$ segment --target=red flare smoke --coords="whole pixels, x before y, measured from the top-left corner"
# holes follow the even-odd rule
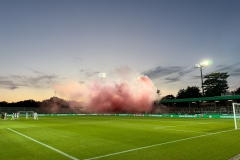
[[[152,104],[156,97],[156,89],[150,79],[146,76],[142,76],[137,78],[135,77],[128,78],[124,80],[122,79],[117,82],[106,82],[103,80],[94,82],[80,87],[80,83],[78,87],[71,87],[75,85],[69,85],[71,89],[62,87],[57,87],[58,93],[66,94],[70,95],[70,97],[74,97],[83,98],[85,102],[86,106],[84,108],[84,112],[95,113],[142,113],[149,112],[152,108]],[[76,89],[81,89],[77,91]],[[75,90],[72,89],[75,88]],[[66,92],[63,91],[68,91]]]

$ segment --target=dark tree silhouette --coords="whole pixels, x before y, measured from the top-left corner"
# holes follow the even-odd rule
[[[189,86],[188,85],[187,89],[180,89],[176,97],[177,99],[188,98],[196,98],[201,97],[200,89],[198,87],[194,86],[191,87]]]
[[[225,73],[212,73],[208,75],[207,75],[203,78],[206,79],[203,84],[203,89],[204,87],[205,95],[203,96],[208,97],[215,96],[219,96],[223,93],[226,93],[228,88],[229,88],[228,85],[227,79],[229,76],[227,72],[223,72]]]
[[[169,95],[165,95],[167,96],[162,97],[162,100],[167,99],[175,99],[175,96],[171,94]]]

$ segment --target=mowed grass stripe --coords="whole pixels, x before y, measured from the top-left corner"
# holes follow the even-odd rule
[[[78,159],[72,156],[70,156],[70,155],[63,152],[57,149],[50,146],[39,141],[32,138],[21,133],[9,128],[6,128],[9,130],[22,136],[33,141],[46,147],[63,155],[73,160],[78,160]]]
[[[235,130],[233,128],[232,130],[220,131],[221,132],[210,133],[206,134],[193,137],[186,138],[172,141],[162,143],[148,146],[141,147],[133,149],[123,151],[109,154],[104,155],[96,157],[88,158],[83,160],[91,160],[103,158],[116,155],[122,154],[135,151],[140,150],[141,150],[154,147],[164,145],[170,144],[178,142],[180,142],[193,139],[204,137],[217,134],[233,131]]]
[[[204,136],[201,138],[193,138],[188,140],[186,138],[210,134],[223,131],[234,129],[233,122],[231,119],[198,119],[176,118],[172,119],[168,118],[144,117],[128,117],[106,116],[69,116],[65,117],[39,117],[39,122],[32,119],[21,119],[18,121],[1,121],[0,130],[2,136],[1,141],[4,147],[0,152],[6,160],[15,159],[30,159],[31,157],[35,159],[69,159],[69,158],[37,143],[33,143],[27,139],[14,132],[10,132],[7,128],[9,128],[55,148],[81,160],[87,159],[124,151],[128,151],[121,154],[104,157],[97,159],[116,160],[129,159],[133,160],[158,159],[177,159],[181,160],[192,159],[204,159],[223,160],[228,159],[239,153],[239,147],[236,142],[240,140],[239,131],[227,132],[210,136]],[[154,147],[139,149],[138,148],[155,145],[155,144],[162,144]],[[24,154],[14,154],[19,152],[24,149]],[[180,141],[182,138],[187,140]],[[172,141],[179,141],[174,143]]]

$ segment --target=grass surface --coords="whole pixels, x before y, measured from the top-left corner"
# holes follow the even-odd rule
[[[60,160],[65,159],[77,159],[82,160],[86,159],[129,160],[143,160],[148,159],[157,160],[161,159],[166,160],[179,159],[188,160],[210,160],[226,160],[240,153],[240,130],[234,130],[234,124],[232,119],[208,119],[174,118],[142,117],[101,116],[70,116],[68,117],[39,117],[39,121],[35,121],[31,118],[27,120],[23,118],[13,121],[9,120],[0,120],[0,159],[8,160],[17,159],[27,160],[28,159],[51,160],[56,159]]]

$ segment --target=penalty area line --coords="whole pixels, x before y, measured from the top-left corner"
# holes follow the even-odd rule
[[[22,136],[33,141],[46,147],[63,155],[73,160],[78,160],[78,159],[63,152],[57,149],[50,146],[39,141],[32,138],[21,133],[9,128],[6,128],[9,130]]]
[[[233,130],[227,130],[218,132],[210,133],[202,135],[186,138],[181,139],[167,142],[157,144],[143,147],[136,148],[132,149],[119,152],[117,152],[113,153],[100,156],[96,157],[88,158],[83,160],[91,160],[103,158],[107,157],[121,154],[135,151],[140,150],[141,150],[154,147],[164,145],[171,144],[173,143],[180,142],[193,139],[204,137],[208,136],[222,133],[227,132],[233,131],[236,129],[231,129]]]

